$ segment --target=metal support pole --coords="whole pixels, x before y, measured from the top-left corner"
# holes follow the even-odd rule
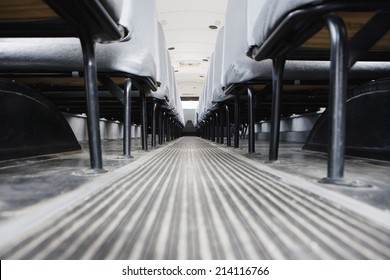
[[[220,121],[219,119],[220,127],[220,144],[224,144],[224,136],[225,138],[224,131],[224,122],[225,124],[224,119],[224,109],[222,106],[219,110],[220,114]]]
[[[163,123],[162,130],[162,143],[165,144],[166,142],[166,123],[167,121],[166,112],[163,112],[163,116],[162,125]]]
[[[332,15],[327,18],[327,25],[329,30],[331,43],[331,53],[330,88],[329,113],[328,117],[329,121],[328,160],[328,170],[327,177],[324,181],[331,183],[342,183],[344,172],[345,135],[346,119],[346,101],[347,79],[348,47],[348,42],[346,30],[343,20],[341,18]]]
[[[253,92],[251,88],[248,88],[248,153],[254,153],[255,151],[255,143],[254,124],[254,99]]]
[[[206,139],[207,139],[207,125],[205,122],[202,126],[202,131],[203,137],[201,138]]]
[[[126,79],[124,85],[124,100],[124,114],[123,121],[124,125],[123,134],[123,155],[129,157],[131,157],[131,126],[132,128],[131,119],[131,89],[132,83],[131,79]]]
[[[163,114],[161,107],[158,113],[159,119],[158,137],[158,141],[159,145],[162,145],[163,143],[163,137],[162,139],[163,135],[163,118],[162,114]]]
[[[170,128],[170,117],[167,117],[166,120],[167,136],[166,139],[167,142],[170,142],[171,136],[170,138],[171,133]]]
[[[142,140],[142,150],[148,151],[147,136],[147,110],[146,95],[144,90],[142,90],[140,91],[141,101],[141,106],[142,128],[141,132]]]
[[[170,141],[174,140],[174,128],[173,121],[173,117],[171,117],[170,120]]]
[[[175,129],[173,120],[173,116],[171,119],[170,126],[171,130],[170,128],[170,139],[172,142],[175,138],[174,137]]]
[[[278,158],[279,143],[280,125],[281,113],[280,115],[281,95],[283,79],[283,74],[285,63],[285,58],[274,58],[273,60],[272,83],[273,81],[272,105],[271,126],[270,140],[269,161],[276,161]]]
[[[106,88],[107,88],[110,93],[122,104],[124,104],[124,93],[122,89],[108,76],[106,75],[99,75],[98,78],[99,82]]]
[[[204,139],[209,140],[210,140],[210,136],[209,125],[209,120],[205,120],[205,126],[206,138]]]
[[[213,140],[217,143],[220,143],[220,117],[218,112],[215,113],[215,119],[214,117],[215,123],[213,124],[215,124],[214,128],[215,134],[215,140]]]
[[[226,119],[227,135],[227,146],[231,147],[231,137],[230,120],[230,113],[229,106],[227,105],[225,106],[226,114]]]
[[[152,147],[156,147],[157,146],[156,143],[157,125],[157,103],[155,100],[153,107],[153,115],[152,132],[152,140],[151,145]]]
[[[238,93],[235,97],[235,102],[234,121],[234,148],[239,148],[239,140],[240,134],[239,136],[240,118],[240,96]]]
[[[171,140],[172,142],[175,138],[175,127],[173,118],[172,117],[170,126],[171,128]]]
[[[176,127],[174,122],[172,119],[171,127],[171,131],[172,131],[171,135],[171,139],[172,141],[176,139]]]
[[[204,120],[203,128],[204,130],[204,139],[207,140],[208,138],[208,124],[207,120]]]
[[[213,115],[210,119],[211,135],[211,141],[215,142],[215,118]]]
[[[206,140],[210,140],[210,135],[209,124],[209,120],[207,119],[204,120],[205,124],[204,123],[205,127],[205,138]]]
[[[210,117],[207,121],[207,140],[210,140],[211,142],[211,121]]]
[[[83,54],[86,97],[87,105],[87,114],[88,134],[89,140],[90,160],[91,168],[97,171],[103,170],[103,165],[100,132],[100,123],[99,100],[97,84],[97,69],[95,53],[95,43],[88,32],[82,32],[80,35],[80,40]]]

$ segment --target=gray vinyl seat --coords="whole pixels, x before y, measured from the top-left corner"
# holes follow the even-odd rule
[[[99,115],[96,74],[94,70],[103,75],[135,79],[141,88],[143,135],[143,148],[147,149],[146,110],[145,92],[156,89],[158,74],[158,30],[155,0],[137,1],[139,0],[90,2],[86,0],[77,1],[73,0],[58,2],[54,0],[45,0],[66,22],[73,24],[76,32],[72,33],[68,31],[58,36],[68,36],[58,38],[47,36],[44,31],[34,30],[34,36],[18,36],[23,38],[0,38],[0,73],[16,73],[42,76],[55,73],[66,76],[72,75],[78,77],[80,72],[86,71],[86,83],[88,118],[91,119],[89,128],[90,148],[92,168],[98,170],[102,169],[102,162],[99,131]],[[93,7],[89,14],[71,7],[73,3],[77,7]],[[93,12],[99,13],[107,22],[99,22],[99,15]],[[93,56],[91,50],[95,42],[105,44],[96,44]],[[120,37],[121,31],[125,30],[126,37]],[[104,34],[108,26],[112,34]],[[89,63],[85,63],[86,55],[88,49],[88,59]],[[129,135],[124,137],[124,142],[131,143],[125,139],[129,139]],[[123,107],[130,109],[129,101]],[[85,14],[86,20],[80,18]],[[126,87],[126,92],[132,87]],[[76,37],[80,37],[81,43]],[[96,60],[96,69],[94,68]]]
[[[270,160],[276,160],[278,156],[279,127],[280,121],[281,80],[289,75],[287,62],[283,71],[286,54],[293,52],[325,25],[328,25],[330,45],[322,44],[321,48],[330,50],[329,65],[326,73],[329,77],[330,99],[328,108],[332,119],[329,129],[328,154],[328,176],[322,182],[341,184],[345,184],[343,178],[344,166],[345,126],[347,85],[350,78],[359,78],[363,81],[385,77],[389,75],[389,62],[371,62],[357,62],[389,29],[377,27],[383,25],[378,19],[386,20],[387,14],[382,11],[389,9],[389,2],[385,0],[361,1],[293,0],[248,0],[247,12],[248,16],[247,34],[249,53],[254,59],[263,61],[267,58],[273,59],[274,65],[272,118]],[[375,16],[352,37],[348,38],[348,30],[345,26],[344,19],[336,13],[343,11],[368,11],[375,12]],[[318,50],[305,56],[310,58],[305,68],[316,64],[316,59],[321,59]],[[314,69],[307,72],[306,78],[321,74],[321,69]],[[374,37],[366,32],[374,32],[374,28],[381,30]],[[378,57],[373,60],[384,60]],[[347,41],[351,41],[348,47]],[[368,40],[367,44],[363,41]]]
[[[218,34],[216,41],[214,53],[213,71],[212,88],[212,102],[215,103],[223,102],[230,97],[226,95],[225,96],[223,87],[221,83],[222,70],[222,66],[224,50],[223,48],[224,46],[224,28],[225,27],[221,28]]]
[[[360,1],[348,0],[332,1],[334,0],[248,0],[248,43],[250,48],[248,54],[252,55],[257,60],[268,58],[270,50],[276,46],[281,39],[279,36],[290,38],[283,43],[290,45],[285,47],[291,48],[291,41],[295,34],[307,29],[318,24],[319,26],[325,22],[325,18],[332,14],[336,16],[344,16],[339,12],[348,12],[351,18],[351,12],[369,12],[373,14],[384,13],[382,20],[385,20],[386,12],[390,6],[389,1],[385,0]],[[359,28],[365,23],[361,22],[358,24],[352,20],[351,22],[352,26],[346,28],[354,29]],[[260,48],[263,46],[267,39],[269,48],[261,54],[258,53]],[[352,66],[357,59],[350,62],[349,67]],[[358,13],[355,18],[359,20],[360,16]],[[372,60],[379,61],[383,59],[377,58]],[[385,25],[377,21],[375,24]],[[382,25],[381,32],[385,30]],[[364,37],[359,39],[364,41]],[[327,48],[327,46],[322,47]]]
[[[261,45],[287,14],[298,9],[321,4],[328,1],[316,1],[302,0],[292,1],[282,0],[278,1],[268,0],[229,0],[226,12],[225,26],[222,34],[218,36],[216,48],[214,52],[214,65],[211,74],[214,81],[218,80],[219,74],[218,64],[222,65],[220,77],[220,88],[216,82],[210,89],[204,91],[203,109],[198,110],[200,115],[211,108],[208,97],[211,90],[215,102],[223,101],[228,97],[223,95],[235,94],[244,86],[252,84],[267,84],[274,80],[274,63],[270,58],[258,61],[252,59],[247,56],[248,49],[257,44]],[[305,82],[309,84],[313,81],[327,85],[329,81],[331,65],[331,61],[313,60],[287,60],[284,65],[282,79],[300,84]],[[366,79],[384,77],[390,73],[390,64],[386,62],[373,62],[357,62],[349,71],[348,76],[352,79]],[[251,100],[248,104],[249,119],[253,119],[253,104],[252,91],[249,86],[248,91]],[[254,149],[254,142],[247,147],[251,153]],[[253,134],[254,129],[251,123],[248,134]],[[218,62],[220,57],[222,52],[222,63]]]
[[[199,97],[199,101],[198,106],[196,110],[197,118],[197,123],[200,123],[205,120],[207,116],[207,112],[211,109],[211,102],[209,102],[208,103],[211,89],[212,66],[213,64],[213,56],[212,54],[210,61],[210,65],[208,69],[204,85],[201,93]]]
[[[311,5],[315,5],[328,1],[326,0],[248,0],[248,38],[250,45],[254,45],[261,46],[282,19],[289,13],[300,8],[304,8]]]
[[[157,23],[154,0],[139,1],[133,0],[125,1],[119,22],[129,30],[131,31],[131,40],[124,42],[96,45],[96,55],[98,72],[119,73],[125,73],[143,77],[149,77],[155,82],[157,78],[157,68],[158,42]],[[79,40],[75,38],[2,38],[0,41],[0,71],[44,73],[79,72],[84,70],[83,60],[83,56]]]
[[[226,96],[223,90],[228,88],[233,85],[242,84],[249,82],[266,82],[272,80],[272,60],[268,59],[260,61],[256,61],[248,57],[246,53],[251,45],[261,45],[280,20],[289,12],[298,8],[323,3],[327,0],[298,0],[294,1],[286,0],[229,0],[227,8],[225,26],[218,35],[214,54],[213,71],[208,74],[208,78],[211,74],[214,82],[211,90],[214,102],[220,102],[226,100]],[[330,61],[316,61],[288,60],[286,63],[283,76],[285,80],[320,80],[327,82],[329,78],[330,65]],[[390,64],[387,62],[357,62],[350,71],[349,76],[356,79],[382,76],[390,73]],[[208,96],[209,90],[206,85],[205,89],[203,105],[207,111],[210,107]],[[198,114],[203,115],[202,110],[199,110]],[[248,32],[241,32],[246,29]]]
[[[211,56],[209,63],[209,68],[206,77],[206,82],[204,86],[204,92],[203,90],[204,97],[203,112],[202,112],[204,117],[206,117],[209,111],[212,110],[213,106],[213,89],[214,69],[214,52]]]
[[[160,143],[163,143],[165,138],[163,132],[165,124],[163,124],[164,120],[168,117],[172,122],[172,116],[174,121],[178,121],[183,127],[184,121],[184,116],[180,96],[178,90],[176,81],[174,73],[174,69],[172,65],[170,56],[167,50],[165,49],[167,57],[167,61],[168,61],[166,69],[167,69],[168,83],[166,94],[169,95],[165,102],[161,104],[160,124],[160,128],[159,128],[162,133],[160,136]]]
[[[168,63],[168,94],[169,96],[168,101],[166,104],[161,107],[166,110],[170,116],[173,116],[175,120],[179,122],[183,127],[184,125],[184,114],[181,100],[180,95],[174,73],[174,69],[172,65],[171,60],[169,53],[167,53]]]
[[[40,33],[44,37],[55,37],[55,33],[60,36],[74,34],[78,37],[87,37],[95,42],[104,43],[123,40],[128,38],[129,32],[125,25],[120,24],[122,11],[129,5],[128,1],[118,0],[96,0],[92,1],[88,0],[31,0],[27,1],[19,0],[14,0],[10,8],[17,12],[18,8],[27,5],[31,12],[29,13],[24,13],[24,17],[16,29],[22,29],[25,24],[24,20],[31,20],[38,19],[38,22],[32,22],[32,26],[35,26],[35,31],[31,32],[30,26],[26,28],[30,34],[20,37],[29,37],[33,35],[38,38]],[[54,22],[49,20],[59,16],[68,27],[61,27],[61,19]],[[48,11],[49,6],[55,13]],[[22,31],[18,34],[28,34]],[[47,25],[51,25],[49,29]],[[44,21],[40,22],[41,18]]]
[[[185,124],[183,105],[180,96],[177,86],[176,81],[175,84],[175,98],[176,102],[175,107],[175,119],[180,123],[183,128]]]
[[[249,47],[254,44],[261,46],[272,27],[265,28],[264,26],[274,26],[279,20],[276,19],[276,15],[282,16],[290,10],[310,3],[317,4],[325,1],[313,0],[283,1],[262,0],[229,0],[227,9],[225,26],[223,54],[223,65],[221,81],[222,86],[226,88],[233,84],[237,84],[255,80],[272,80],[272,61],[268,59],[260,61],[256,61],[246,56]],[[313,61],[287,60],[283,75],[285,80],[298,80],[302,79],[311,80],[329,80],[330,61]],[[375,77],[390,72],[390,64],[386,62],[359,62],[354,65],[350,72],[350,78],[360,78],[368,76]],[[278,3],[282,6],[271,13],[270,6],[274,6]],[[266,17],[263,13],[272,14]],[[241,31],[247,29],[247,33]],[[281,1],[287,3],[282,5]],[[271,17],[268,22],[267,17]]]
[[[158,118],[157,109],[160,108],[162,114],[173,116],[175,120],[182,124],[184,121],[181,105],[180,97],[178,92],[171,60],[170,55],[167,49],[165,37],[163,29],[160,23],[158,23],[158,56],[157,79],[158,87],[156,91],[152,91],[148,96],[154,103],[153,109],[152,138],[152,146],[156,146],[156,138]],[[160,138],[159,142],[162,143],[164,138],[161,134],[162,132],[162,123],[160,119]],[[161,119],[165,115],[160,115]]]
[[[157,77],[157,81],[159,85],[157,91],[152,91],[149,96],[161,102],[161,107],[166,110],[170,112],[175,118],[178,122],[184,126],[184,117],[182,105],[175,78],[174,71],[171,60],[170,55],[167,49],[166,42],[163,29],[160,23],[158,23],[158,34],[159,38],[158,43],[158,60]]]
[[[175,106],[176,94],[178,94],[177,91],[176,79],[175,78],[174,69],[172,65],[171,58],[169,54],[169,52],[167,57],[168,59],[168,76],[169,92],[168,90],[169,97],[169,101],[167,105],[167,109],[170,110],[174,110]]]
[[[198,102],[198,105],[196,109],[196,125],[199,126],[202,122],[204,119],[204,113],[205,105],[204,107],[205,92],[206,88],[205,85],[202,89],[202,91],[200,94]]]
[[[168,52],[167,53],[167,57],[168,65],[167,70],[168,68],[168,103],[162,108],[164,108],[169,111],[172,115],[176,116],[176,118],[183,126],[184,124],[184,116],[180,94],[178,90],[176,79],[174,73],[174,69],[172,65],[170,56]]]
[[[248,37],[246,32],[241,32],[248,29],[248,23],[247,0],[229,0],[227,8],[224,35],[221,84],[224,88],[228,88],[230,85],[243,83],[255,80],[268,80],[272,79],[272,60],[266,60],[258,62],[253,60],[246,56],[248,48]],[[285,68],[285,79],[297,79],[305,77],[311,79],[328,79],[329,62],[320,62],[294,61],[288,61]]]
[[[170,85],[170,80],[169,73],[172,69],[166,45],[166,42],[163,29],[160,23],[158,23],[158,38],[159,36],[158,45],[158,63],[157,80],[159,84],[157,91],[154,91],[150,94],[155,98],[165,101],[169,102],[169,94],[171,90]]]
[[[180,113],[181,108],[178,108],[178,103],[180,107],[181,105],[180,94],[179,94],[173,67],[172,64],[170,55],[166,49],[165,47],[167,61],[167,65],[166,69],[167,73],[167,103],[163,105],[161,107],[174,115],[177,115],[179,111]]]

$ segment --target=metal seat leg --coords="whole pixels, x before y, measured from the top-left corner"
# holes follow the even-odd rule
[[[273,81],[272,105],[271,126],[270,140],[269,161],[275,161],[278,159],[280,122],[281,117],[280,112],[280,105],[281,94],[282,88],[283,74],[285,63],[285,58],[277,58],[273,60],[273,73],[272,71]]]
[[[153,116],[152,133],[152,140],[151,145],[152,147],[156,147],[156,142],[157,126],[157,102],[154,102],[153,109]]]
[[[342,19],[334,15],[327,17],[327,25],[329,30],[331,42],[331,56],[330,85],[329,116],[328,114],[329,124],[328,161],[328,167],[327,178],[323,179],[322,182],[329,183],[336,183],[344,184],[343,178],[344,172],[345,135],[346,117],[346,98],[347,82],[348,44],[346,28]]]
[[[224,107],[220,108],[219,113],[220,111],[220,121],[219,119],[220,127],[220,133],[219,131],[220,137],[220,144],[224,144],[224,136],[225,138],[224,131],[224,108],[222,108]]]
[[[230,113],[229,106],[227,105],[225,106],[226,114],[226,119],[227,135],[227,146],[231,147],[231,137],[230,120]]]
[[[214,126],[215,137],[214,141],[217,143],[220,143],[220,117],[218,112],[215,113],[214,121],[215,119]]]
[[[161,109],[160,109],[158,114],[159,116],[159,134],[158,132],[159,145],[162,145],[163,143],[163,134],[164,136],[163,131],[163,113]]]
[[[255,144],[254,125],[254,101],[253,90],[250,88],[248,88],[248,153],[254,153],[255,151]]]
[[[239,148],[239,140],[240,134],[239,136],[240,118],[240,96],[238,93],[235,97],[235,102],[234,121],[234,148]]]
[[[141,136],[142,138],[142,149],[146,151],[148,150],[147,135],[147,111],[146,96],[145,91],[141,90],[140,92],[141,98],[142,124]]]
[[[83,54],[84,66],[84,74],[87,105],[87,114],[88,134],[89,140],[90,160],[91,168],[96,171],[103,171],[103,165],[100,132],[100,123],[99,101],[97,85],[97,70],[95,52],[95,43],[89,34],[87,32],[80,35],[80,40]]]
[[[124,85],[124,118],[123,123],[124,121],[123,140],[123,152],[124,156],[131,157],[131,126],[132,128],[131,119],[131,88],[132,84],[131,79],[126,79]]]
[[[164,145],[166,142],[167,137],[165,136],[167,136],[166,129],[167,129],[166,126],[167,128],[166,112],[163,112],[162,129],[162,141]]]

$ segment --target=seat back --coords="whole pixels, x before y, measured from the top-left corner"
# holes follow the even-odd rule
[[[227,6],[225,23],[223,45],[222,70],[221,83],[223,87],[227,86],[227,79],[226,74],[231,66],[237,58],[243,57],[248,49],[246,32],[242,32],[247,30],[247,0],[229,0]]]
[[[162,100],[170,98],[169,97],[170,84],[169,77],[169,72],[172,68],[170,64],[170,60],[168,59],[169,55],[167,50],[165,37],[163,29],[160,23],[158,23],[158,46],[157,69],[157,80],[160,84],[157,91],[152,93],[154,97]]]
[[[214,71],[214,61],[215,57],[214,52],[211,57],[210,62],[209,69],[207,75],[206,87],[205,96],[205,106],[206,112],[212,108],[213,104],[213,91]]]
[[[328,1],[326,0],[248,0],[248,42],[250,46],[256,45],[261,46],[265,41],[270,34],[283,19],[287,14],[295,10],[308,5],[313,4],[313,5]]]
[[[198,114],[198,118],[197,122],[204,120],[204,119],[207,114],[208,110],[210,110],[212,105],[212,86],[213,68],[214,54],[212,54],[209,66],[204,85],[203,86],[202,93],[200,94],[198,106],[196,113]]]
[[[177,89],[177,85],[175,82],[176,88],[176,106],[175,110],[177,114],[176,118],[183,126],[185,125],[184,114],[182,103],[179,93]]]
[[[169,54],[168,55],[168,63],[169,67],[168,74],[168,81],[169,85],[168,87],[169,101],[168,105],[170,109],[174,109],[176,105],[176,95],[178,94],[177,89],[176,81],[174,71],[174,69],[171,62],[171,58]]]
[[[224,100],[225,96],[222,87],[221,79],[222,73],[222,66],[224,47],[223,45],[224,41],[224,28],[221,28],[221,29],[218,34],[215,46],[214,54],[213,75],[212,97],[212,101],[215,102],[219,102]]]
[[[131,38],[132,44],[138,45],[136,47],[142,48],[144,53],[147,52],[153,62],[158,62],[158,24],[156,7],[155,0],[125,0],[130,2],[128,7],[130,11],[127,12],[128,16],[128,22],[134,27],[133,35]]]
[[[263,28],[259,25],[262,23],[258,21],[259,17],[259,15],[264,7],[264,4],[268,1],[266,0],[246,0],[248,1],[247,8],[247,40],[248,46],[252,46],[257,45],[257,40],[259,39],[255,37],[256,32],[255,31],[260,28]]]

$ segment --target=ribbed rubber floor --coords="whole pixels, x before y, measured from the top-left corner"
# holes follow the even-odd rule
[[[183,138],[160,150],[144,165],[136,168],[120,180],[100,190],[85,201],[24,239],[19,244],[0,253],[2,259],[357,259],[390,259],[390,232],[355,214],[349,213],[315,196],[281,182],[278,178],[255,167],[207,142],[197,138]]]

